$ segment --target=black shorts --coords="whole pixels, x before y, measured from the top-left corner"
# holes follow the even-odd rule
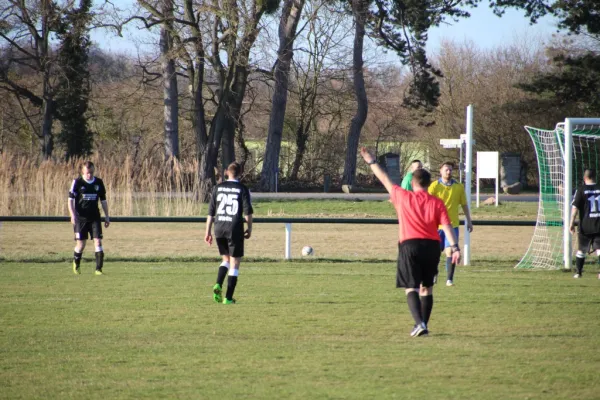
[[[88,221],[78,219],[74,226],[75,240],[87,240],[91,235],[91,239],[102,239],[102,229],[100,220]]]
[[[440,242],[436,240],[424,239],[411,239],[403,242],[398,245],[399,250],[397,267],[396,286],[399,288],[419,288],[421,284],[425,287],[431,287],[434,283],[434,278],[438,272],[438,266],[440,259]]]
[[[220,255],[227,255],[233,257],[239,258],[244,256],[244,239],[243,235],[241,236],[236,236],[231,238],[221,237],[222,238],[217,237],[216,242],[218,246]]]
[[[600,250],[600,235],[585,235],[579,232],[578,237],[578,250],[583,253],[586,254],[590,253],[596,250]]]

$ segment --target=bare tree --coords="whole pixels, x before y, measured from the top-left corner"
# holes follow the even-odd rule
[[[305,0],[285,0],[279,26],[279,43],[278,56],[274,71],[275,83],[265,156],[261,173],[261,189],[265,191],[275,191],[279,165],[279,159],[287,102],[289,75],[290,67],[293,56],[293,46],[297,28]]]
[[[295,101],[294,120],[293,128],[295,136],[296,150],[289,178],[292,182],[298,180],[299,173],[301,168],[311,131],[316,131],[315,122],[320,118],[327,118],[330,114],[329,107],[333,101],[332,97],[343,101],[343,97],[337,91],[333,96],[328,93],[327,83],[341,72],[336,69],[343,68],[343,63],[350,58],[343,43],[346,39],[350,28],[346,26],[347,19],[343,12],[319,0],[312,0],[307,3],[307,11],[309,22],[302,43],[297,52],[300,55],[293,60],[294,83],[290,89]]]
[[[174,57],[173,35],[174,29],[174,8],[173,0],[162,0],[161,4],[164,21],[161,25],[160,39],[161,67],[163,80],[164,120],[165,155],[167,159],[179,158],[179,115],[178,90],[176,68],[176,63]]]
[[[42,157],[46,159],[52,156],[54,145],[52,129],[55,107],[55,55],[52,50],[50,40],[57,27],[57,23],[62,11],[57,4],[49,0],[43,0],[39,2],[11,0],[3,0],[4,6],[0,11],[0,21],[4,21],[0,27],[0,47],[8,48],[0,62],[0,91],[8,92],[16,97],[27,120],[32,130],[38,136]],[[27,109],[22,105],[22,100],[28,101],[40,111],[40,122],[36,121],[35,117],[27,113]]]
[[[355,33],[353,49],[353,81],[357,105],[356,112],[352,119],[348,135],[345,160],[342,181],[342,185],[353,185],[355,179],[356,171],[357,153],[361,130],[367,118],[368,112],[368,100],[365,85],[363,66],[363,53],[366,19],[370,0],[352,0],[351,6],[355,25]]]

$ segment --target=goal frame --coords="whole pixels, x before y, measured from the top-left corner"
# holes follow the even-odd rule
[[[563,270],[572,270],[572,259],[573,254],[572,237],[570,230],[570,226],[573,192],[573,169],[574,165],[573,142],[573,130],[582,125],[595,125],[600,127],[600,118],[566,118],[565,120],[557,124],[553,131],[526,126],[525,129],[529,132],[533,130],[549,132],[554,132],[562,159],[562,164],[564,176],[562,183],[563,204],[562,215],[562,232]],[[538,203],[538,215],[536,223],[536,232],[541,223],[540,220],[540,212],[544,207],[543,191],[542,182],[544,178],[542,168],[541,153],[538,151],[536,139],[532,136],[536,154],[540,189]],[[530,254],[533,249],[535,238],[535,231],[534,236],[526,253],[516,267],[521,266],[526,257]],[[560,135],[563,135],[562,141]]]

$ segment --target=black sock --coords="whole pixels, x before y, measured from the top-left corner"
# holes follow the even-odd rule
[[[237,285],[238,276],[234,276],[230,275],[228,277],[228,282],[226,294],[226,298],[229,300],[232,300],[236,285]]]
[[[452,263],[450,266],[448,274],[447,280],[453,281],[453,278],[455,270],[456,264]]]
[[[433,295],[428,295],[426,296],[421,296],[420,298],[421,304],[421,308],[423,320],[426,324],[428,324],[431,314],[433,306]]]
[[[417,291],[412,291],[407,294],[407,301],[411,314],[417,325],[423,322],[421,311],[421,302]]]
[[[585,258],[576,257],[576,264],[577,274],[582,274],[585,261]]]
[[[226,277],[228,272],[228,268],[222,265],[221,265],[218,270],[217,282],[216,283],[220,285],[222,287],[224,283],[225,277]]]
[[[77,268],[81,267],[80,266],[81,261],[82,257],[82,252],[79,253],[74,251],[74,261]]]
[[[104,253],[103,251],[98,251],[100,252],[95,252],[96,264],[96,270],[100,270],[101,271],[103,267]]]

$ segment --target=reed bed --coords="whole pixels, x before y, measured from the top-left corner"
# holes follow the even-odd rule
[[[95,165],[96,176],[103,180],[107,189],[107,198],[111,216],[196,216],[201,214],[204,206],[198,199],[202,199],[198,177],[198,163],[174,160],[168,160],[164,162],[148,159],[135,163],[131,156],[120,159],[116,157],[95,155],[89,158]],[[68,215],[67,200],[71,183],[79,174],[79,167],[84,160],[80,159],[64,162],[49,160],[41,163],[24,157],[3,153],[0,157],[0,215],[11,216],[23,215],[56,216]]]

